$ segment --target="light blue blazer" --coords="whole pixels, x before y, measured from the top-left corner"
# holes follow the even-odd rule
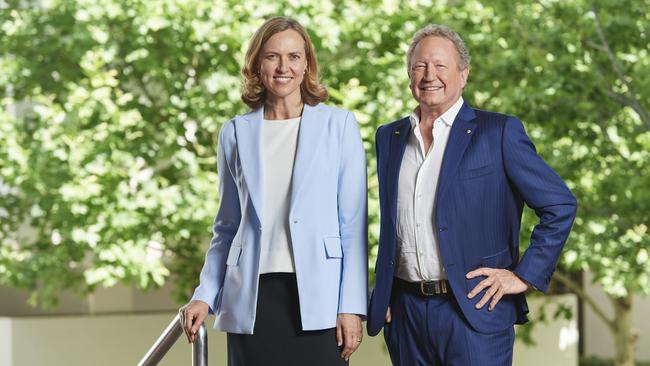
[[[337,313],[352,313],[366,316],[367,306],[367,185],[365,154],[357,122],[351,112],[321,104],[314,106],[305,105],[300,125],[290,195],[289,227],[293,250],[303,331],[336,327]],[[205,301],[216,316],[215,328],[232,333],[253,334],[257,301],[263,205],[265,192],[263,178],[263,107],[244,115],[235,117],[221,127],[218,144],[218,166],[220,206],[213,225],[214,234],[200,276],[200,284],[191,299]]]

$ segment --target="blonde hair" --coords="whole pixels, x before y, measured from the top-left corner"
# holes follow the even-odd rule
[[[260,78],[258,71],[260,67],[260,54],[265,44],[274,34],[290,29],[295,31],[303,38],[305,45],[305,53],[307,64],[303,80],[300,87],[302,101],[307,104],[313,106],[328,99],[328,93],[325,87],[318,81],[318,70],[316,57],[313,50],[313,46],[309,36],[303,26],[293,19],[286,17],[273,17],[265,22],[255,33],[251,39],[245,57],[244,65],[241,70],[242,79],[241,98],[244,103],[254,110],[262,106],[266,97],[266,90]]]
[[[468,50],[464,42],[458,33],[455,32],[448,27],[443,25],[431,24],[417,31],[413,37],[412,43],[410,45],[407,52],[407,69],[410,75],[411,62],[413,54],[418,43],[423,39],[430,36],[440,37],[447,39],[453,43],[458,53],[458,64],[459,70],[463,70],[469,67],[471,58]]]

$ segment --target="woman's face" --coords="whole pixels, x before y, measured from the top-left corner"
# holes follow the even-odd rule
[[[299,101],[301,97],[300,86],[303,80],[307,65],[304,39],[295,31],[290,29],[275,34],[269,38],[263,47],[260,57],[260,72],[261,80],[267,91],[266,98],[271,100],[284,99],[294,99]]]

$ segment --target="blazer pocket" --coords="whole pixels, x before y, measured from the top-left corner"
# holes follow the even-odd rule
[[[483,176],[489,174],[493,173],[493,168],[491,164],[477,168],[465,170],[461,170],[460,175],[460,179],[462,180],[471,179]]]
[[[343,256],[340,237],[325,237],[324,240],[325,253],[327,258],[342,258]]]
[[[508,248],[491,255],[487,256],[481,258],[481,266],[491,268],[508,268],[512,263],[513,259]]]
[[[242,249],[241,245],[232,245],[230,248],[226,262],[226,265],[233,266],[237,266],[238,264]]]

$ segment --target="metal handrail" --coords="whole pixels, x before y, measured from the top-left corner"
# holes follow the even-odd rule
[[[179,314],[174,318],[138,364],[138,366],[154,366],[158,364],[183,333],[183,330]],[[199,329],[196,340],[192,345],[192,366],[208,366],[208,354],[207,331],[203,322]]]

